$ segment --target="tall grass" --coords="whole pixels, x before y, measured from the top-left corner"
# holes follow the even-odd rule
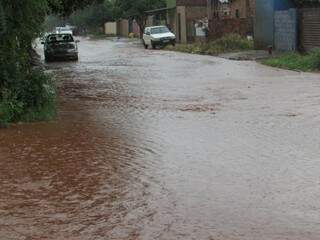
[[[298,53],[289,53],[262,61],[263,64],[271,66],[276,67],[292,70],[305,71],[305,72],[312,71],[319,71],[320,69],[320,48],[318,48],[307,54],[302,55]]]
[[[174,50],[182,52],[198,54],[215,55],[221,54],[223,53],[240,51],[251,50],[253,49],[253,41],[251,41],[237,34],[229,34],[219,39],[212,41],[203,43],[201,42],[190,44],[177,44],[175,48],[174,48],[170,46],[167,47],[168,50]]]

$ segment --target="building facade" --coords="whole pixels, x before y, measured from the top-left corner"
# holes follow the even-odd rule
[[[178,42],[185,43],[194,41],[197,37],[196,25],[199,25],[199,22],[206,22],[207,16],[207,0],[167,0],[167,23],[169,27],[176,35]]]
[[[253,35],[254,20],[255,10],[255,0],[230,0],[226,1],[220,0],[208,0],[207,3],[209,23],[209,32],[210,38],[214,38],[213,39],[221,37],[226,34],[232,33],[236,33],[244,36]],[[225,9],[228,9],[229,14],[224,13]]]

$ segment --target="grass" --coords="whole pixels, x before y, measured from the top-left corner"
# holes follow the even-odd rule
[[[270,58],[262,61],[263,64],[274,67],[282,68],[290,70],[302,71],[306,72],[315,71],[319,71],[320,69],[320,48],[316,49],[311,52],[307,54],[291,53],[287,53],[282,55],[278,57]]]
[[[190,44],[178,44],[174,47],[170,46],[166,47],[167,50],[170,50],[182,52],[195,54],[214,55],[218,55],[223,53],[234,52],[244,51],[253,49],[253,41],[248,40],[237,34],[229,34],[219,39],[213,41],[202,43],[201,42]]]

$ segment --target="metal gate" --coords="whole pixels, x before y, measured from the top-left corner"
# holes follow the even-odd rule
[[[320,8],[305,8],[301,9],[301,21],[300,25],[301,31],[300,42],[301,40],[301,46],[304,50],[309,51],[313,49],[319,47],[320,49]]]

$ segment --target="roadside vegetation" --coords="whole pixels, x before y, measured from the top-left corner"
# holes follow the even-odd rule
[[[253,41],[247,39],[237,34],[229,34],[217,40],[206,42],[199,42],[191,44],[177,44],[175,47],[169,46],[166,47],[167,50],[170,50],[182,52],[195,54],[214,55],[218,55],[224,53],[242,51],[249,50],[253,50]]]
[[[319,48],[307,54],[291,53],[287,53],[280,56],[267,59],[262,61],[263,64],[268,65],[274,67],[282,68],[292,70],[309,72],[307,71],[320,71],[320,48]]]
[[[0,0],[0,126],[5,126],[9,123],[23,121],[39,121],[52,119],[55,115],[55,100],[56,96],[54,83],[50,77],[44,71],[41,66],[35,66],[34,58],[36,54],[33,48],[33,43],[35,39],[42,35],[43,23],[48,12],[52,12],[59,13],[63,15],[69,14],[77,8],[85,6],[95,0],[73,0],[69,1],[49,0],[34,0],[22,1]]]
[[[42,24],[41,19],[45,18],[47,7],[47,3],[43,1],[1,1],[1,7],[0,16],[2,29],[0,39],[0,126],[4,126],[11,122],[15,122],[23,120],[33,121],[34,120],[46,120],[54,117],[54,105],[55,94],[54,87],[51,80],[39,69],[36,71],[31,61],[33,52],[32,43],[35,38],[40,35],[41,28],[36,27]],[[30,15],[36,15],[31,19]]]
[[[76,10],[69,15],[65,16],[62,19],[60,14],[55,12],[46,18],[46,31],[50,31],[54,30],[56,26],[63,26],[67,23],[76,27],[75,33],[79,35],[88,35],[94,38],[104,38],[104,24],[109,21],[115,21],[121,19],[121,18],[130,19],[134,18],[139,26],[142,32],[146,25],[147,17],[145,11],[153,9],[161,8],[166,6],[164,0],[96,0],[94,3],[83,8]],[[71,12],[68,8],[67,12]]]

